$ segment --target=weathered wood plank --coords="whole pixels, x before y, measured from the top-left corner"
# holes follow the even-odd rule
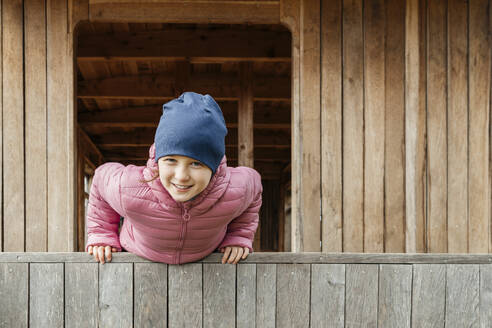
[[[257,268],[256,264],[241,264],[237,266],[237,278],[236,287],[237,291],[236,310],[236,327],[240,328],[245,327],[255,327],[256,317],[257,282],[256,272]]]
[[[385,170],[385,222],[384,251],[389,253],[400,252],[405,252],[405,96],[405,79],[404,75],[405,69],[405,27],[404,23],[405,17],[405,0],[400,0],[386,1],[386,21],[385,76]]]
[[[202,263],[192,263],[178,266],[174,265],[168,267],[168,327],[202,327],[203,293],[202,268]]]
[[[29,327],[64,327],[64,263],[30,263],[29,284]]]
[[[65,268],[65,320],[72,327],[99,327],[99,307],[98,300],[99,294],[98,267],[98,263],[66,263]]]
[[[488,327],[492,326],[492,265],[485,265],[481,264],[480,267],[480,292],[479,290],[480,298],[480,303],[479,307],[480,317],[480,327]]]
[[[228,264],[203,264],[203,327],[231,327],[235,326],[236,310],[235,302],[236,298],[236,266]]]
[[[345,308],[345,265],[341,264],[313,264],[311,267],[312,272],[311,283],[311,316],[310,321],[311,327],[326,327],[327,323],[332,327],[344,327]]]
[[[161,263],[136,263],[134,266],[134,307],[133,324],[137,327],[163,327],[167,326],[167,310],[168,312],[167,295],[168,290],[167,281],[168,265]]]
[[[310,289],[310,265],[304,264],[277,264],[277,288],[276,327],[308,327],[309,323],[310,301],[309,297]],[[291,295],[297,295],[294,297]]]
[[[428,163],[428,209],[427,228],[428,252],[443,253],[447,252],[447,158],[447,122],[446,53],[446,2],[442,0],[428,2],[428,31],[427,80],[427,117]]]
[[[378,327],[410,327],[411,319],[412,278],[412,265],[379,265],[379,299],[378,304]]]
[[[377,323],[378,303],[378,265],[354,264],[346,265],[346,276],[345,284],[346,288],[345,299],[345,327],[376,327]]]
[[[277,268],[275,264],[256,264],[257,271],[256,274],[256,327],[272,328],[276,327],[276,289],[277,281],[276,274]]]
[[[412,295],[412,327],[444,327],[445,310],[446,266],[441,264],[433,264],[431,265],[413,265],[413,272]]]
[[[448,195],[447,200],[448,212],[448,252],[453,253],[468,253],[468,247],[468,137],[468,116],[468,72],[467,67],[468,53],[467,20],[468,2],[463,0],[450,0],[448,6],[448,65],[447,69],[448,79],[448,166]]]
[[[375,0],[364,6],[364,30],[363,46],[364,50],[364,129],[364,206],[364,252],[384,252],[384,173],[385,151],[385,125],[381,123],[385,121],[385,43],[386,31],[385,0]]]
[[[28,0],[24,2],[25,52],[25,126],[26,186],[30,186],[26,190],[26,251],[47,251],[47,194],[47,164],[46,159],[47,149],[46,138],[47,132],[46,121],[47,117],[46,100],[46,22],[45,12],[46,0]]]
[[[28,306],[29,302],[28,291],[29,264],[25,263],[0,263],[0,327],[5,328],[18,326],[19,327],[28,327]]]
[[[321,181],[322,195],[322,252],[342,252],[342,247],[342,118],[342,40],[341,34],[342,24],[342,4],[341,0],[333,1],[322,0],[321,5],[321,106],[321,169],[322,177]]]
[[[480,297],[479,293],[480,285],[480,269],[479,265],[448,265],[446,276],[446,312],[445,317],[446,327],[478,327],[480,319],[479,306]]]
[[[204,2],[188,1],[170,2],[166,1],[162,2],[141,2],[105,0],[89,0],[89,13],[90,21],[95,22],[99,21],[147,23],[190,23],[194,24],[201,23],[232,24],[250,23],[259,24],[279,24],[279,3],[270,1],[260,2],[246,2],[242,1],[234,2]]]
[[[364,179],[363,147],[364,143],[363,123],[363,59],[362,0],[343,0],[343,7],[343,129],[343,247],[344,252],[362,252],[364,247],[363,235],[364,199],[363,183]]]
[[[3,90],[9,90],[3,94],[3,151],[4,155],[3,161],[3,251],[25,251],[25,209],[24,204],[25,200],[24,147],[24,93],[23,76],[24,72],[23,65],[23,4],[22,0],[7,1],[2,8],[2,36]]]
[[[407,0],[406,5],[405,28],[405,169],[405,194],[406,198],[405,205],[406,211],[405,218],[405,251],[411,253],[425,251],[425,196],[426,192],[425,167],[425,129],[426,125],[425,96],[425,55],[424,51],[425,47],[425,18],[425,3],[420,0]]]
[[[129,263],[108,263],[104,264],[99,264],[99,325],[103,327],[132,327],[133,323],[133,264]]]
[[[489,159],[490,105],[490,94],[491,42],[488,36],[489,28],[488,6],[490,5],[488,0],[469,1],[469,108],[469,164],[468,168],[469,174],[468,188],[469,216],[469,236],[469,253],[487,253],[489,249],[490,228],[489,230],[490,211]]]
[[[252,63],[248,62],[239,63],[239,83],[240,87],[239,92],[238,99],[238,162],[239,166],[243,166],[254,167],[254,163],[253,150],[254,146],[253,133],[253,68]]]

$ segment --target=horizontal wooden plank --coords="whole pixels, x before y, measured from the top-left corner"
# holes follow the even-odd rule
[[[239,263],[318,263],[373,264],[377,263],[384,264],[428,264],[436,263],[447,264],[492,264],[492,254],[439,254],[441,253],[425,254],[385,253],[378,254],[364,253],[324,253],[316,252],[294,253],[263,252],[251,254],[247,258]],[[94,257],[83,252],[49,252],[45,253],[37,252],[5,252],[0,254],[0,263],[9,262],[72,262],[85,263],[94,261]],[[112,262],[118,263],[145,262],[151,261],[130,253],[113,253]],[[206,263],[220,263],[223,254],[219,253],[213,253],[199,262]]]

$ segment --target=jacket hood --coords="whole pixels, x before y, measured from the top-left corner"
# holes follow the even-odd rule
[[[224,193],[228,186],[230,179],[230,173],[227,167],[226,155],[223,157],[216,172],[212,177],[207,187],[193,199],[182,203],[175,201],[162,184],[159,178],[150,181],[159,171],[157,162],[155,160],[156,151],[155,150],[155,144],[152,144],[149,150],[149,158],[143,173],[144,178],[154,194],[160,202],[161,206],[168,210],[173,208],[180,209],[183,207],[192,210],[198,214],[206,211],[212,207]]]

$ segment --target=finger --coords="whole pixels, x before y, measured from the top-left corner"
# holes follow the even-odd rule
[[[102,265],[103,263],[104,265],[105,260],[104,262],[104,247],[100,246],[99,248],[98,246],[98,253],[99,259]]]
[[[111,250],[111,246],[106,246],[105,249],[105,255],[108,262],[110,262],[112,258]]]
[[[92,252],[93,246],[89,246],[88,251],[89,254],[92,255]]]
[[[241,257],[243,253],[243,248],[239,247],[241,248],[238,248],[237,254],[234,260],[234,264],[237,264],[241,258]]]
[[[224,255],[222,259],[222,264],[226,263],[228,257],[231,251],[231,248],[230,247],[226,247],[225,250]]]
[[[228,261],[226,262],[230,263],[228,264],[233,263],[233,262],[237,254],[237,247],[233,247],[231,253],[231,254]]]
[[[112,252],[117,252],[118,250],[117,249],[113,247],[112,250]]]
[[[97,262],[99,261],[98,252],[98,246],[94,246],[93,249],[93,254],[94,258]]]
[[[246,259],[249,254],[249,248],[247,247],[244,248],[244,253],[242,257],[242,259]]]

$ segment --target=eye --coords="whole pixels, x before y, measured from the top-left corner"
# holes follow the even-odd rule
[[[176,161],[175,159],[171,158],[165,158],[162,160],[166,163],[175,163]]]
[[[202,163],[197,161],[195,161],[191,163],[191,166],[196,167],[201,167],[202,165]]]

